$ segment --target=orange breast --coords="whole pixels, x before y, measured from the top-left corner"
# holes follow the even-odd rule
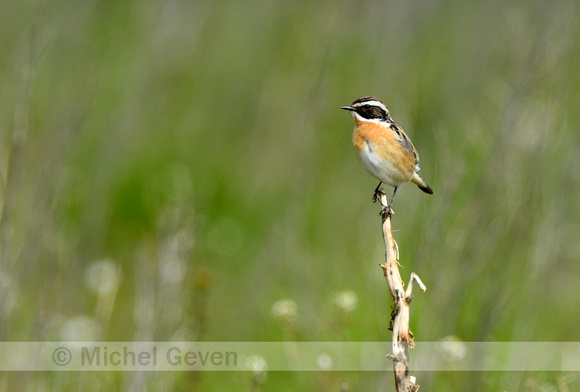
[[[385,125],[367,122],[358,122],[353,133],[352,143],[360,161],[360,156],[365,150],[367,143],[368,143],[374,155],[380,159],[381,165],[385,165],[385,169],[393,174],[390,176],[397,182],[405,182],[410,180],[415,171],[415,167],[417,160],[413,153],[399,142],[394,132]]]

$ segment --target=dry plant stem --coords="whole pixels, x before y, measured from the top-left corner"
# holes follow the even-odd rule
[[[409,348],[414,349],[414,337],[409,328],[410,305],[412,298],[413,283],[416,282],[422,290],[427,289],[416,274],[411,273],[409,284],[406,290],[398,269],[398,251],[396,243],[392,235],[391,220],[392,210],[387,210],[387,198],[381,188],[376,195],[383,206],[381,214],[382,220],[382,228],[386,251],[386,259],[385,264],[380,264],[388,284],[393,303],[392,307],[390,328],[392,332],[392,354],[387,355],[393,361],[396,391],[401,392],[417,391],[420,387],[415,384],[415,378],[409,374]]]

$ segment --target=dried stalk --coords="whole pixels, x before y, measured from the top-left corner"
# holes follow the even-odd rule
[[[409,320],[410,304],[412,300],[413,281],[417,283],[424,292],[426,287],[415,273],[411,273],[409,284],[406,290],[398,269],[398,247],[392,235],[391,220],[392,210],[387,208],[387,197],[381,188],[375,195],[374,201],[379,200],[383,207],[381,212],[382,222],[382,228],[386,251],[386,259],[385,264],[379,264],[382,269],[388,284],[393,303],[389,328],[392,332],[392,354],[387,355],[393,362],[396,392],[417,392],[420,386],[415,384],[415,377],[409,374],[409,349],[414,349],[414,336],[409,328]]]

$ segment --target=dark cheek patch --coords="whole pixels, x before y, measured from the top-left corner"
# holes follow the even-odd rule
[[[381,109],[376,107],[373,107],[371,110],[371,114],[372,118],[381,118],[382,116]]]
[[[386,119],[387,115],[381,108],[377,107],[372,107],[367,109],[363,109],[359,112],[361,116],[367,119]]]

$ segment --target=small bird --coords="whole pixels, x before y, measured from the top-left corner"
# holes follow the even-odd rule
[[[357,99],[351,104],[340,108],[350,111],[355,121],[355,127],[353,132],[352,141],[358,160],[366,170],[380,181],[375,191],[375,198],[379,192],[381,184],[385,183],[395,188],[387,211],[392,214],[392,205],[398,187],[403,183],[410,181],[414,183],[425,193],[433,194],[433,190],[429,186],[418,174],[419,168],[419,156],[411,141],[404,131],[390,116],[388,109],[382,101],[374,97],[366,96]]]

